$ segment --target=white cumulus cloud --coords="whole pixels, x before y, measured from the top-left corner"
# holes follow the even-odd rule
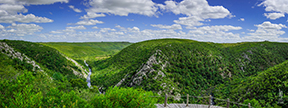
[[[87,19],[99,17],[105,17],[106,15],[102,13],[100,14],[99,14],[92,12],[87,12],[87,15],[81,16],[80,19]]]
[[[155,15],[157,10],[158,10],[158,6],[151,0],[90,0],[89,2],[90,8],[86,10],[87,12],[102,13],[108,13],[116,15],[124,16],[128,16],[129,13],[139,14],[142,15],[151,16]]]
[[[196,25],[197,26],[200,26],[204,24],[202,22],[206,20],[207,18],[208,22],[210,19],[216,19],[228,17],[233,17],[233,16],[228,9],[227,9],[222,6],[210,6],[206,0],[184,0],[180,2],[173,1],[169,0],[171,1],[165,1],[165,5],[160,7],[162,8],[160,9],[170,11],[177,15],[180,14],[186,15],[188,17],[181,17],[177,20],[174,20],[174,22],[178,24],[185,25],[187,29],[194,29]]]
[[[172,30],[182,29],[181,25],[179,24],[174,24],[170,26],[166,25],[159,24],[155,25],[157,24],[151,24],[152,27],[156,27],[166,29],[174,29]]]
[[[272,24],[271,22],[267,21],[263,22],[262,24],[256,25],[255,26],[259,28],[257,29],[261,28],[259,29],[272,30],[279,30],[283,28],[287,28],[286,25],[280,24]]]
[[[264,17],[265,16],[270,19],[274,20],[280,18],[281,17],[285,17],[285,14],[283,13],[264,13]]]
[[[65,28],[67,29],[86,29],[86,26],[85,28],[82,24],[81,26],[68,27]]]
[[[100,24],[104,23],[104,22],[96,20],[91,19],[89,20],[83,20],[76,23],[78,25],[93,25]]]
[[[76,30],[83,30],[87,28],[82,25],[80,26],[74,26],[66,27],[66,29],[62,30],[51,31],[50,33],[56,34],[63,33],[76,32]]]
[[[91,28],[93,29],[100,29],[96,26],[95,26],[93,27]]]
[[[45,17],[38,17],[33,14],[21,15],[23,14],[16,14],[14,15],[8,15],[0,16],[0,23],[10,23],[17,22],[28,23],[32,22],[39,23],[43,23],[52,22],[54,21]]]
[[[7,27],[5,28],[7,29],[2,28],[5,29],[1,31],[2,35],[20,36],[32,35],[36,32],[40,32],[43,28],[41,26],[34,24],[18,24],[12,23],[12,25]]]
[[[264,14],[266,17],[274,20],[278,18],[283,17],[285,16],[285,12],[287,15],[288,11],[288,7],[287,9],[288,3],[288,1],[286,0],[264,0],[263,2],[258,5],[259,6],[263,6],[265,7],[265,11],[270,12],[275,12],[273,13],[269,13],[267,14],[266,12],[266,15]],[[274,13],[277,12],[279,13]]]
[[[134,26],[133,28],[128,28],[128,31],[131,32],[139,32],[141,30],[139,28]]]
[[[140,28],[135,26],[133,27],[123,27],[119,25],[117,25],[113,28],[100,28],[96,29],[93,31],[84,31],[72,32],[59,34],[46,34],[46,36],[50,38],[48,39],[60,40],[58,39],[63,39],[64,36],[66,41],[124,41],[137,42],[151,39],[168,38],[180,38],[191,39],[201,41],[222,42],[237,42],[241,39],[239,35],[231,32],[233,30],[238,30],[242,29],[241,27],[229,25],[206,26],[205,26],[193,29],[188,32],[184,32],[180,30],[166,29],[157,30],[145,29],[141,30]]]
[[[39,5],[50,4],[54,4],[56,2],[67,3],[70,1],[68,0],[1,0],[0,3],[11,4],[16,4],[31,5],[29,4],[35,5]]]
[[[76,8],[72,5],[67,6],[76,12],[80,13],[81,12],[82,12],[80,9]]]
[[[191,37],[193,39],[202,41],[219,42],[236,42],[240,40],[241,39],[239,34],[235,34],[228,31],[235,30],[239,30],[243,28],[238,26],[224,25],[217,25],[215,26],[205,26],[197,28],[193,30],[190,30],[188,34],[188,37]]]
[[[25,15],[21,14],[24,13],[28,12],[28,9],[27,9],[23,6],[28,5],[37,5],[52,4],[56,2],[63,2],[68,3],[68,0],[0,0],[0,22],[3,23],[13,23],[17,22],[28,23],[34,22],[38,23],[42,23],[53,22],[53,20],[48,18],[44,17],[35,16],[34,14],[29,14]]]
[[[217,25],[215,26],[206,26],[198,28],[197,27],[198,30],[209,31],[226,31],[235,30],[239,30],[243,28],[238,26],[237,27],[229,25]]]
[[[197,16],[190,16],[188,17],[181,17],[177,20],[174,20],[174,24],[175,23],[183,25],[184,25],[188,26],[185,28],[189,29],[196,28],[193,26],[200,26],[204,24],[199,21],[203,21],[205,20]]]
[[[5,29],[5,27],[4,26],[0,24],[0,29]]]
[[[248,31],[253,32],[256,30],[248,29],[247,28]]]
[[[16,14],[18,12],[22,12],[26,13],[28,11],[23,5],[11,4],[1,4],[0,6],[0,10],[5,11],[10,14]]]
[[[252,40],[256,41],[273,40],[278,40],[280,39],[279,36],[285,34],[285,31],[283,31],[280,29],[287,28],[287,26],[282,24],[272,24],[271,22],[267,21],[266,21],[261,24],[255,25],[258,29],[255,32],[251,33],[247,33],[250,35],[243,38],[245,40],[254,41]]]
[[[102,28],[101,27],[100,32],[104,32],[105,33],[109,31],[117,31],[115,29],[107,28]]]
[[[166,6],[165,9],[169,10],[176,14],[184,14],[188,16],[197,16],[204,19],[212,18],[213,19],[224,18],[230,15],[232,15],[231,14],[228,9],[227,9],[222,6],[210,6],[206,0],[184,0],[179,3],[178,3],[175,1],[165,1]]]
[[[272,11],[283,12],[288,13],[288,7],[287,9],[288,1],[286,0],[265,0],[260,4],[257,6],[264,6],[266,11]]]

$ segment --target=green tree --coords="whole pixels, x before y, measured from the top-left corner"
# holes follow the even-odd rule
[[[105,95],[101,94],[97,95],[92,99],[91,103],[92,107],[101,108],[139,108],[143,107],[150,108],[156,107],[155,105],[157,101],[157,99],[149,96],[153,96],[153,93],[151,92],[147,92],[142,89],[125,88],[113,87],[115,88],[110,87],[107,91]]]

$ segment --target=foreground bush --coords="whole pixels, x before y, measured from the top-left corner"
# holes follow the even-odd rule
[[[49,81],[43,80],[46,78],[42,78],[38,75],[34,76],[32,72],[27,71],[23,71],[20,75],[18,75],[16,79],[6,80],[8,79],[0,79],[0,108],[22,108],[20,107],[27,108],[38,107],[65,108],[63,107],[72,108],[139,108],[143,107],[148,108],[156,107],[155,104],[158,100],[156,98],[150,97],[154,94],[151,92],[147,92],[142,89],[122,88],[115,87],[115,88],[110,87],[105,95],[101,94],[98,94],[98,88],[95,86],[92,87],[95,89],[84,89],[84,88],[73,90],[66,91],[61,89],[57,86],[52,84],[53,81],[51,81],[51,86]],[[65,83],[70,83],[68,82],[62,82]]]
[[[9,81],[11,80],[1,79],[0,82],[0,108],[6,108],[4,107],[13,108],[19,108],[46,107],[72,107],[70,108],[82,107],[82,108],[87,106],[87,101],[81,98],[80,97],[77,93],[73,91],[67,92],[60,91],[58,88],[54,87],[50,88],[47,93],[43,93],[43,92],[45,88],[40,88],[43,86],[41,85],[34,85],[36,84],[40,84],[35,82],[39,79],[37,76],[33,76],[33,73],[28,71],[23,71],[16,79]],[[48,86],[47,83],[46,86]]]
[[[151,96],[154,94],[151,92],[147,92],[141,89],[124,88],[114,87],[115,88],[110,87],[107,91],[105,95],[101,94],[95,96],[92,100],[91,104],[93,107],[100,108],[142,108],[140,107],[151,108],[156,107],[155,105],[157,101],[157,99],[149,96]]]

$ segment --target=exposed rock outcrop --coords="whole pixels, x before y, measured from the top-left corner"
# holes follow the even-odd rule
[[[33,71],[43,71],[39,65],[37,65],[35,61],[30,59],[31,58],[28,58],[25,54],[21,54],[21,53],[14,50],[14,49],[4,42],[0,42],[0,49],[1,53],[6,54],[8,56],[13,58],[11,59],[17,58],[22,61],[24,61],[22,60],[26,61],[26,63],[33,65]]]
[[[0,49],[1,53],[2,53],[12,58],[12,59],[17,58],[22,61],[26,61],[26,63],[31,64],[33,67],[32,71],[36,72],[39,71],[44,73],[42,74],[46,74],[44,75],[48,76],[48,74],[42,70],[40,66],[37,64],[36,63],[36,62],[28,57],[24,54],[19,53],[21,52],[16,51],[6,43],[4,42],[0,42]],[[53,78],[51,77],[49,77],[52,82]],[[19,73],[14,76],[16,77],[20,74]]]
[[[120,86],[125,80],[128,75],[127,73],[124,78],[119,81],[115,86]]]
[[[157,72],[156,76],[152,78],[155,80],[157,80],[159,78],[165,77],[165,74],[160,70],[164,70],[169,64],[168,60],[167,62],[168,57],[167,57],[164,55],[163,55],[161,50],[156,50],[156,52],[151,56],[150,57],[146,63],[141,66],[139,70],[136,74],[131,77],[132,81],[128,84],[129,86],[140,85],[144,78],[144,77],[148,78],[148,75],[153,73],[156,72]],[[127,73],[124,78],[119,81],[115,86],[120,86],[126,79],[128,75]],[[160,65],[160,69],[159,69],[156,71],[152,66],[156,64],[156,65]]]
[[[122,79],[114,86],[119,86],[126,82],[125,85],[132,87],[133,86],[141,86],[143,81],[148,79],[151,80],[151,79],[154,80],[161,81],[161,83],[159,86],[162,90],[157,91],[153,91],[160,95],[167,94],[174,97],[175,100],[178,100],[182,97],[178,97],[180,96],[180,93],[177,92],[177,85],[175,88],[172,83],[174,82],[169,79],[170,78],[166,78],[166,76],[164,72],[165,68],[166,68],[171,64],[168,62],[168,58],[166,55],[165,56],[161,50],[156,50],[155,53],[150,56],[146,63],[142,64],[137,71],[137,73],[131,76],[130,74],[126,74],[123,79]],[[169,81],[168,82],[168,83],[165,82]]]
[[[143,80],[144,77],[148,78],[148,74],[151,74],[155,72],[157,73],[155,77],[152,79],[156,80],[158,80],[156,79],[160,77],[160,78],[165,77],[165,74],[160,70],[164,70],[166,66],[170,63],[166,60],[169,58],[164,55],[164,53],[163,55],[161,50],[156,50],[156,52],[151,56],[150,57],[147,62],[143,65],[142,66],[136,74],[132,76],[132,81],[129,85],[129,86],[140,85]],[[153,65],[160,65],[160,69],[159,69],[156,71],[154,67],[153,69]]]
[[[240,68],[243,72],[245,72],[244,68],[245,68],[247,63],[248,65],[251,61],[251,60],[247,54],[243,52],[242,56],[244,59],[243,60],[239,58],[239,62]],[[251,54],[252,54],[254,53],[250,50],[246,51]],[[247,62],[247,60],[248,60],[248,61]]]
[[[74,63],[81,71],[81,73],[71,68],[73,70],[73,74],[79,76],[86,78],[87,78],[88,74],[87,76],[88,71],[87,73],[86,69],[84,69],[82,65],[79,64],[79,63],[72,59],[68,57],[63,54],[60,54],[63,56],[68,60]]]

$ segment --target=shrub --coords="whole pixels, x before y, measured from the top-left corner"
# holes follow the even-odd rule
[[[107,91],[105,95],[101,94],[97,95],[91,100],[91,104],[93,107],[100,108],[134,108],[147,107],[151,108],[156,107],[155,105],[157,101],[157,99],[149,96],[151,96],[154,94],[151,92],[147,92],[142,89],[125,88],[113,87],[115,88],[110,87]]]
[[[71,91],[67,93],[66,93],[62,91],[60,91],[56,88],[51,88],[50,90],[43,99],[43,101],[42,99],[43,105],[41,106],[48,107],[68,107],[72,108],[79,107],[85,107],[87,103],[87,102],[79,97],[76,92],[72,91]]]
[[[77,78],[79,79],[70,79],[70,81],[69,81],[72,85],[72,87],[85,88],[87,88],[87,82],[83,81],[84,80]]]
[[[42,92],[37,92],[33,85],[33,81],[35,78],[32,74],[32,72],[24,71],[23,70],[23,74],[19,75],[17,78],[17,79],[9,81],[10,80],[2,79],[0,82],[0,99],[1,105],[0,107],[23,107],[37,107],[41,106],[42,102],[41,103],[42,96]]]

